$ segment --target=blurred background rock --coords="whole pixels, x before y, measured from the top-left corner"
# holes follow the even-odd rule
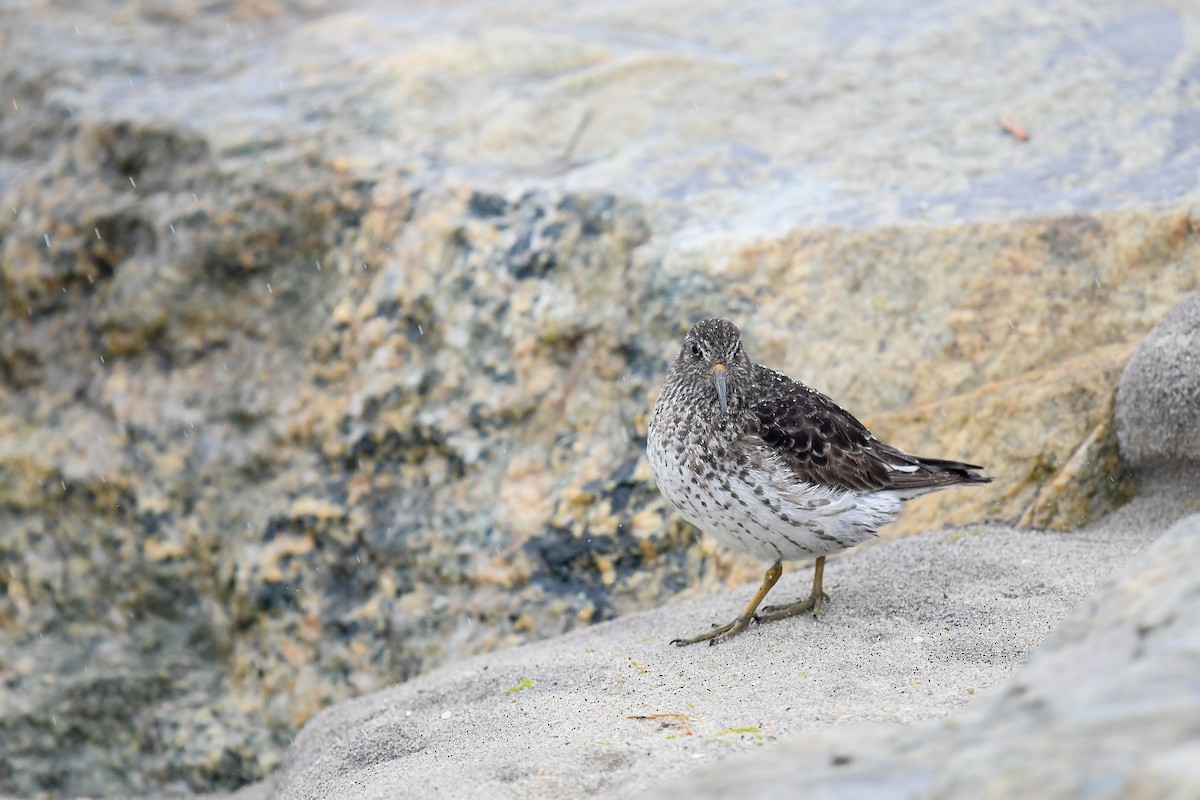
[[[325,704],[413,676],[440,663],[752,579],[762,570],[679,522],[657,496],[643,454],[646,419],[681,332],[699,317],[722,315],[741,323],[752,355],[825,391],[903,448],[982,463],[997,480],[986,490],[917,500],[890,535],[985,518],[1072,529],[1122,503],[1134,491],[1114,435],[1112,400],[1122,366],[1144,334],[1199,282],[1200,11],[1190,3],[1062,2],[1043,4],[689,2],[556,4],[270,2],[9,2],[0,18],[0,792],[59,796],[232,788],[276,767],[294,731]]]

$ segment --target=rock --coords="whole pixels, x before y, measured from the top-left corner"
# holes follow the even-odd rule
[[[1199,719],[1194,684],[1198,580],[1192,567],[1200,541],[1200,515],[1177,525],[1144,555],[1138,553],[1195,499],[1195,468],[1157,477],[1135,501],[1080,533],[994,527],[925,534],[880,544],[835,560],[825,574],[836,581],[829,609],[819,622],[806,618],[759,625],[720,647],[674,648],[668,638],[739,610],[752,586],[692,604],[657,609],[548,640],[442,667],[401,685],[335,705],[306,724],[264,796],[279,800],[316,797],[343,800],[449,791],[457,797],[668,797],[846,796],[858,780],[879,796],[970,796],[979,788],[987,796],[1041,796],[1038,780],[1055,796],[1075,797],[1101,764],[1110,766],[1105,778],[1128,774],[1180,793],[1200,772],[1186,761]],[[807,571],[787,573],[775,591],[791,597],[806,590]],[[1133,780],[1100,784],[1101,796],[1124,797]]]
[[[867,418],[873,430],[889,441],[903,440],[914,452],[971,452],[1002,485],[982,496],[965,492],[943,498],[928,497],[910,503],[899,523],[882,531],[885,537],[941,526],[952,520],[961,523],[984,517],[996,517],[1028,525],[1062,530],[1077,529],[1128,501],[1134,492],[1133,482],[1118,454],[1112,428],[1111,391],[1131,347],[1122,342],[1021,375],[1016,380],[992,382],[976,390],[940,401],[912,406],[901,411]],[[984,420],[1021,419],[1028,408],[1039,408],[1037,425],[1010,425],[989,429]],[[914,444],[907,444],[910,430],[917,432]]]
[[[904,448],[984,462],[997,480],[989,489],[917,502],[895,533],[984,518],[1075,527],[1128,499],[1125,466],[1113,452],[1109,406],[1124,360],[1144,334],[1195,285],[1197,186],[1193,158],[1196,56],[1183,45],[1200,24],[1190,6],[1065,2],[1053,26],[1035,9],[908,14],[872,0],[857,11],[748,5],[683,16],[535,2],[485,11],[465,1],[419,17],[322,3],[166,3],[6,9],[0,51],[0,756],[0,792],[88,795],[237,786],[277,767],[296,730],[320,708],[458,660],[760,577],[761,569],[678,522],[657,496],[642,453],[647,414],[683,326],[713,313],[741,321],[754,355],[826,391]],[[1027,142],[1003,132],[1001,115],[1028,129]]]
[[[1133,466],[1150,466],[1167,461],[1183,460],[1200,461],[1200,294],[1192,294],[1175,307],[1140,344],[1122,373],[1117,394],[1116,427],[1122,455]]]
[[[1200,762],[1196,743],[1200,738],[1200,694],[1195,685],[1200,647],[1200,577],[1194,567],[1200,557],[1200,514],[1180,521],[1069,617],[1004,687],[950,720],[907,728],[879,725],[838,728],[794,739],[772,752],[729,761],[653,794],[658,797],[719,798],[735,792],[750,796],[797,794],[815,798],[873,796],[1004,798],[1018,796],[1061,798],[1193,797],[1200,793]]]

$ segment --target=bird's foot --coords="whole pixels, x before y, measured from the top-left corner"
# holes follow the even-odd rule
[[[681,647],[701,642],[708,641],[710,646],[726,640],[736,635],[742,631],[752,622],[758,621],[756,616],[739,616],[732,621],[723,625],[714,624],[711,630],[699,635],[687,638],[674,639],[669,643]]]
[[[812,594],[796,602],[788,604],[768,606],[762,609],[758,615],[758,621],[771,621],[794,616],[811,611],[814,617],[818,617],[825,602],[829,601],[829,596],[823,592]]]

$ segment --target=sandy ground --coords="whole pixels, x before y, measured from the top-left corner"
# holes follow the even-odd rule
[[[1055,533],[982,525],[884,542],[829,560],[825,584],[833,599],[819,620],[806,617],[763,624],[722,645],[676,648],[669,641],[735,615],[755,587],[749,586],[698,602],[659,609],[534,644],[452,665],[397,687],[331,708],[312,721],[298,737],[282,774],[240,796],[355,798],[408,796],[511,797],[629,796],[665,786],[707,764],[816,729],[865,721],[907,723],[944,717],[994,690],[1017,668],[1067,614],[1196,502],[1194,472],[1177,468],[1144,477],[1136,501],[1081,532]],[[812,570],[794,566],[772,593],[776,602],[806,591]]]

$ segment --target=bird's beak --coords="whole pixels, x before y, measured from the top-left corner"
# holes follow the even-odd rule
[[[712,366],[711,373],[717,393],[722,415],[725,419],[729,417],[728,402],[726,380],[726,368],[724,364],[719,363]]]

